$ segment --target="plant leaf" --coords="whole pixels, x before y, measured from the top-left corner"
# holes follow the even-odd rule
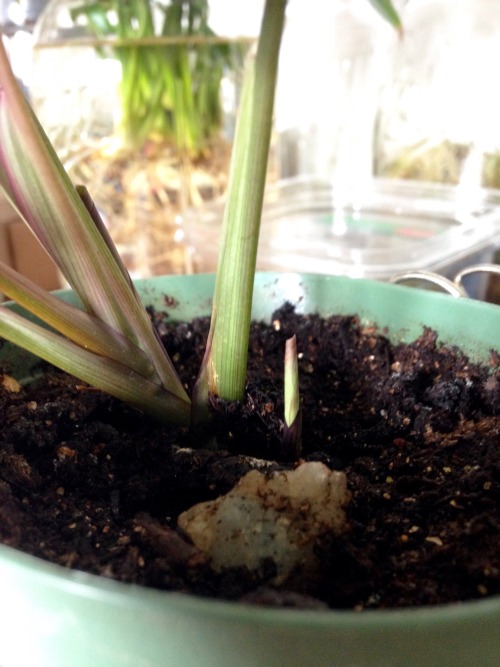
[[[286,340],[285,349],[284,383],[285,424],[290,427],[297,417],[300,407],[299,383],[298,364],[296,335]]]
[[[282,437],[281,458],[290,461],[295,461],[299,459],[301,450],[302,422],[302,415],[300,399],[299,385],[298,361],[296,335],[286,340],[285,349],[284,380],[284,423]]]
[[[142,410],[163,421],[170,421],[183,425],[188,425],[190,421],[190,404],[167,391],[159,384],[147,379],[130,368],[111,359],[107,359],[81,347],[57,334],[42,327],[13,312],[7,306],[0,306],[0,335],[8,340],[67,372],[99,389]]]
[[[216,279],[211,326],[206,353],[193,399],[198,409],[203,412],[203,404],[208,394],[212,393],[229,400],[242,399],[245,385],[252,298],[258,240],[269,149],[278,59],[285,14],[286,0],[266,0],[260,38],[256,56],[247,59],[238,120],[233,148],[228,190],[221,233],[221,246]]]
[[[104,322],[68,304],[40,287],[4,263],[0,261],[0,291],[31,313],[74,342],[84,348],[106,357],[113,359],[129,366],[146,377],[155,378],[155,370],[150,360],[144,352]]]
[[[147,353],[159,379],[166,389],[185,401],[189,400],[182,384],[155,333],[146,311],[138,299],[127,274],[111,249],[109,238],[102,235],[102,227],[95,222],[69,178],[18,86],[9,64],[3,43],[0,39],[0,185],[13,205],[35,234],[80,298],[86,311],[100,320]]]
[[[382,16],[385,19],[400,33],[402,33],[402,24],[398,13],[392,4],[391,0],[368,0],[370,3]]]

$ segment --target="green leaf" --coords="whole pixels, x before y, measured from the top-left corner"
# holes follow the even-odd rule
[[[3,44],[0,39],[0,185],[15,208],[35,234],[80,298],[86,312],[117,333],[117,339],[123,338],[146,354],[160,383],[183,401],[189,402],[186,392],[160,342],[122,264],[117,259],[117,254],[95,210],[92,216],[87,209],[93,210],[90,201],[83,201],[71,182],[15,80]]]
[[[299,383],[298,364],[296,336],[295,335],[286,341],[285,354],[284,377],[284,397],[285,411],[284,416],[286,425],[290,427],[297,417],[300,407]]]
[[[100,320],[70,305],[44,290],[34,283],[4,263],[0,261],[0,292],[20,305],[28,311],[77,344],[86,349],[128,365],[136,371],[147,377],[155,377],[154,368],[146,354],[127,339]]]
[[[183,425],[189,425],[191,411],[190,404],[167,391],[159,384],[148,379],[114,360],[105,358],[81,347],[53,332],[49,331],[19,315],[4,306],[0,306],[0,335],[37,356],[97,388],[142,410],[163,421],[169,421]]]
[[[398,13],[392,4],[391,0],[368,0],[370,3],[382,16],[385,19],[395,28],[401,33],[402,31],[402,24]]]
[[[206,354],[195,391],[194,403],[201,412],[208,393],[230,400],[242,399],[245,385],[252,298],[258,240],[266,176],[271,131],[278,58],[285,17],[286,0],[266,0],[257,54],[247,60],[238,120],[233,148],[228,190],[221,234],[221,246],[218,265],[210,331]]]

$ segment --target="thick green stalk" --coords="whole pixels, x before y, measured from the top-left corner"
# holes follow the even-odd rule
[[[73,187],[17,85],[0,40],[0,185],[79,295],[86,312],[75,314],[51,295],[42,295],[39,288],[18,277],[8,267],[4,272],[2,285],[6,292],[69,338],[68,340],[6,309],[0,320],[0,334],[92,384],[159,417],[188,424],[190,403],[183,386],[159,342],[149,319],[89,197]],[[244,392],[254,274],[271,130],[276,74],[287,0],[267,0],[256,58],[248,64],[231,168],[229,193],[224,219],[221,250],[207,351],[195,392],[195,419],[202,417],[209,392],[229,400],[242,398]],[[285,454],[298,456],[300,444],[300,409],[287,399],[287,406],[293,409],[286,415]],[[180,67],[181,76],[174,76],[174,83],[188,91],[187,67]],[[369,0],[387,15],[390,0]],[[187,120],[191,107],[188,95],[185,102]],[[211,105],[210,96],[206,95],[207,110]],[[296,384],[296,368],[291,376]],[[396,21],[389,11],[389,20]]]
[[[286,0],[267,0],[265,7],[257,54],[247,61],[239,116],[233,148],[229,186],[222,227],[221,250],[218,264],[211,325],[206,354],[194,399],[200,407],[209,392],[229,400],[242,399],[245,385],[252,298],[257,249],[271,135],[275,88],[280,46],[285,16]]]

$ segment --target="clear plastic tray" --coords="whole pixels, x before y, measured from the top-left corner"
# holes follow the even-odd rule
[[[466,191],[459,187],[376,179],[361,189],[335,191],[329,182],[295,177],[268,187],[266,192],[258,259],[258,270],[311,272],[388,280],[394,275],[404,271],[424,269],[434,271],[451,278],[468,265],[491,262],[500,231],[500,197],[493,192],[484,190]],[[214,271],[222,209],[222,205],[186,222],[187,237],[193,249],[194,265],[200,271]],[[475,291],[482,289],[483,276],[477,280]]]

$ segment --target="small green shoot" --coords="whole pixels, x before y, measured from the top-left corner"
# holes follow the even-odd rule
[[[403,27],[399,16],[391,1],[389,0],[368,0],[373,7],[379,12],[384,19],[388,21],[388,23],[394,27],[401,36],[403,33]]]
[[[288,460],[296,461],[300,456],[301,446],[302,416],[300,399],[297,345],[296,335],[286,340],[285,349],[284,376],[284,422],[282,444],[282,457]]]

